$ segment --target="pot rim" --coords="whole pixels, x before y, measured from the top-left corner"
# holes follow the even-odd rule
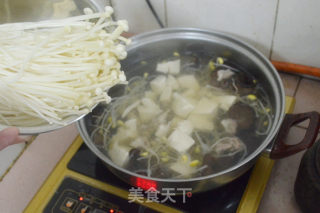
[[[264,65],[270,72],[273,76],[277,87],[279,97],[277,109],[275,113],[275,119],[270,132],[258,148],[238,163],[231,167],[220,172],[209,175],[185,179],[167,179],[151,177],[140,175],[118,166],[115,164],[103,153],[95,146],[87,132],[84,122],[85,118],[77,122],[77,127],[81,136],[86,144],[99,158],[110,166],[122,172],[132,176],[154,181],[161,182],[175,183],[199,181],[213,178],[227,174],[241,167],[257,157],[263,152],[276,136],[284,118],[285,112],[285,95],[283,85],[280,76],[277,71],[269,60],[253,46],[228,34],[219,31],[196,28],[165,28],[163,29],[156,30],[149,32],[143,33],[132,37],[132,44],[126,49],[129,51],[135,48],[137,44],[140,44],[154,37],[161,36],[157,39],[162,39],[166,36],[170,36],[177,33],[187,33],[199,35],[203,35],[217,37],[220,39],[226,40],[232,43],[237,44],[254,54]]]

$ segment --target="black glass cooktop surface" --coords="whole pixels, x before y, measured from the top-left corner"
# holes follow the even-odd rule
[[[177,202],[173,203],[169,198],[164,204],[176,208],[185,212],[196,212],[205,213],[209,212],[228,213],[235,213],[237,209],[246,186],[251,172],[250,170],[239,178],[232,182],[224,186],[217,189],[202,193],[192,194],[191,196],[187,196],[184,203],[181,196],[171,196]],[[110,172],[99,158],[94,155],[87,147],[84,143],[79,149],[68,164],[68,169],[69,169],[87,176],[101,181],[128,191],[133,187],[124,182]]]

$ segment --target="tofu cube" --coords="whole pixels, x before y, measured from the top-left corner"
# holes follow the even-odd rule
[[[129,137],[133,138],[137,136],[137,120],[135,119],[131,119],[125,122],[125,133],[126,131],[125,135],[128,137]]]
[[[201,98],[197,105],[196,106],[192,113],[201,114],[207,114],[212,115],[216,114],[217,110],[218,110],[219,106],[216,102],[211,100],[207,98]]]
[[[197,168],[189,166],[190,165],[185,163],[178,161],[180,162],[177,162],[173,163],[170,167],[173,171],[185,176],[189,175],[195,172]]]
[[[177,125],[177,129],[184,133],[188,135],[192,135],[191,134],[193,131],[193,126],[191,122],[192,121],[187,120],[184,120],[180,121]]]
[[[192,113],[188,118],[188,119],[193,125],[194,129],[201,131],[212,131],[214,129],[214,125],[212,117],[209,116],[204,114],[196,114]]]
[[[198,102],[199,92],[199,91],[191,89],[185,89],[187,90],[183,91],[182,95],[188,99],[193,99],[197,101],[195,102]]]
[[[166,74],[168,74],[169,70],[169,66],[168,62],[161,62],[163,63],[158,63],[156,69],[156,71]]]
[[[212,101],[217,103],[217,105],[218,103],[220,108],[226,111],[228,111],[231,106],[236,102],[237,98],[236,96],[230,95],[223,95],[221,96],[216,96],[212,98]]]
[[[160,96],[160,101],[162,104],[166,104],[170,102],[171,100],[172,94],[172,90],[170,86],[166,86],[163,90]]]
[[[186,152],[195,142],[192,137],[191,137],[187,134],[183,132],[182,131],[177,129],[178,130],[173,131],[169,137],[168,140],[168,145],[175,149],[177,151],[181,153]]]
[[[178,93],[174,93],[173,95],[173,99],[172,110],[179,116],[183,118],[187,118],[189,114],[193,111],[194,107],[188,100],[179,94]]]
[[[152,100],[156,100],[158,96],[159,95],[151,90],[149,90],[145,92],[144,95],[145,98],[148,98]]]
[[[164,75],[160,75],[158,76],[150,82],[150,86],[153,92],[157,94],[161,94],[164,89],[166,86],[166,77]]]
[[[130,142],[130,146],[137,148],[137,147],[141,147],[145,146],[144,141],[140,138],[136,138],[136,139]]]
[[[180,60],[173,60],[175,61],[171,61],[160,63],[157,64],[156,71],[168,74],[168,73],[171,74],[175,74],[175,75],[180,73]]]
[[[142,122],[147,122],[151,120],[153,118],[162,112],[159,106],[152,101],[152,100],[148,98],[144,98],[141,100],[141,104],[137,107],[137,109],[139,113],[140,118]]]
[[[169,64],[169,73],[175,75],[179,74],[180,72],[180,60],[176,60],[168,62]]]
[[[129,158],[129,154],[130,148],[126,146],[122,146],[117,144],[118,143],[114,143],[112,147],[111,145],[110,148],[108,152],[109,154],[109,156],[114,163],[119,166],[122,167],[126,164]]]
[[[181,88],[190,89],[196,91],[198,91],[200,88],[199,84],[195,77],[193,76],[195,75],[183,75],[179,77],[178,76],[177,80],[179,84],[179,85]]]
[[[179,89],[179,85],[177,80],[176,79],[173,75],[168,75],[167,80],[167,86],[169,86],[173,89],[171,90],[175,90]]]
[[[159,125],[159,126],[155,134],[155,136],[160,137],[158,138],[165,137],[166,137],[168,133],[170,125],[166,124],[163,124]]]

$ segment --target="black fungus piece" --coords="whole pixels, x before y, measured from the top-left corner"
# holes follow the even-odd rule
[[[255,114],[255,112],[253,108],[243,103],[239,102],[237,102],[237,103],[230,107],[229,111],[227,113],[227,117],[228,117],[236,121],[237,123],[237,131],[246,130],[247,130],[253,127],[254,124],[256,119]]]
[[[123,94],[124,96],[125,90],[127,85],[123,85],[117,84],[119,85],[116,85],[110,88],[108,92],[108,93],[112,98],[121,97]],[[104,103],[104,107],[106,107],[105,105]]]
[[[134,148],[130,150],[129,153],[129,160],[137,160],[140,156],[141,150],[137,148]]]
[[[104,136],[101,134],[97,132],[93,135],[92,141],[93,139],[94,144],[99,146],[103,146],[104,142]]]
[[[234,72],[235,74],[229,78],[218,81],[218,71],[222,70],[226,70],[228,68],[224,67],[220,66],[221,67],[218,67],[212,72],[211,77],[211,85],[230,91],[236,92],[241,95],[245,95],[247,94],[254,93],[255,87],[256,87],[256,83],[254,80],[253,76],[243,72]]]
[[[222,170],[223,170],[224,167],[223,162],[222,162],[217,158],[213,156],[209,153],[208,153],[204,155],[203,161],[203,165],[206,165],[207,167],[201,171],[202,175],[210,175],[218,172]]]
[[[173,171],[172,171],[168,168],[167,167],[162,165],[158,165],[155,169],[153,169],[152,173],[152,177],[161,178],[171,178],[173,173]]]
[[[97,117],[102,115],[106,109],[106,105],[102,103],[98,104],[92,111],[91,115],[97,116],[95,117]],[[91,117],[93,116],[89,116]]]
[[[253,77],[252,76],[245,73],[240,73],[236,76],[235,83],[235,84],[238,90],[238,92],[240,95],[244,95],[248,94],[253,93],[256,86],[256,84]]]
[[[189,56],[188,60],[185,61],[186,64],[191,64],[191,67],[198,68],[200,68],[201,64],[201,59],[198,57],[194,55],[190,56]],[[185,57],[184,59],[186,59]]]
[[[140,153],[143,151],[137,148],[134,148],[129,151],[129,158],[128,162],[126,166],[126,170],[127,169],[133,172],[137,170],[139,170],[147,168],[147,159],[145,158],[141,158]]]
[[[204,155],[203,160],[203,165],[208,165],[209,166],[213,164],[216,159],[210,154],[208,153]]]
[[[210,175],[214,173],[213,169],[209,166],[208,166],[201,171],[201,176],[206,176]]]

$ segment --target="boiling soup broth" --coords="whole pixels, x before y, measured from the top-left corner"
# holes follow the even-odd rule
[[[182,179],[208,175],[216,173],[235,165],[241,161],[259,146],[270,130],[273,116],[271,105],[268,97],[262,86],[255,78],[248,73],[228,65],[223,58],[217,57],[206,61],[206,63],[199,64],[196,57],[182,56],[176,51],[170,59],[156,62],[155,70],[150,70],[142,75],[130,78],[129,83],[116,91],[122,94],[115,97],[109,105],[100,105],[93,113],[95,127],[91,133],[92,141],[101,141],[110,159],[117,165],[138,174],[150,177],[169,179]],[[141,61],[141,66],[147,66],[149,62]]]

